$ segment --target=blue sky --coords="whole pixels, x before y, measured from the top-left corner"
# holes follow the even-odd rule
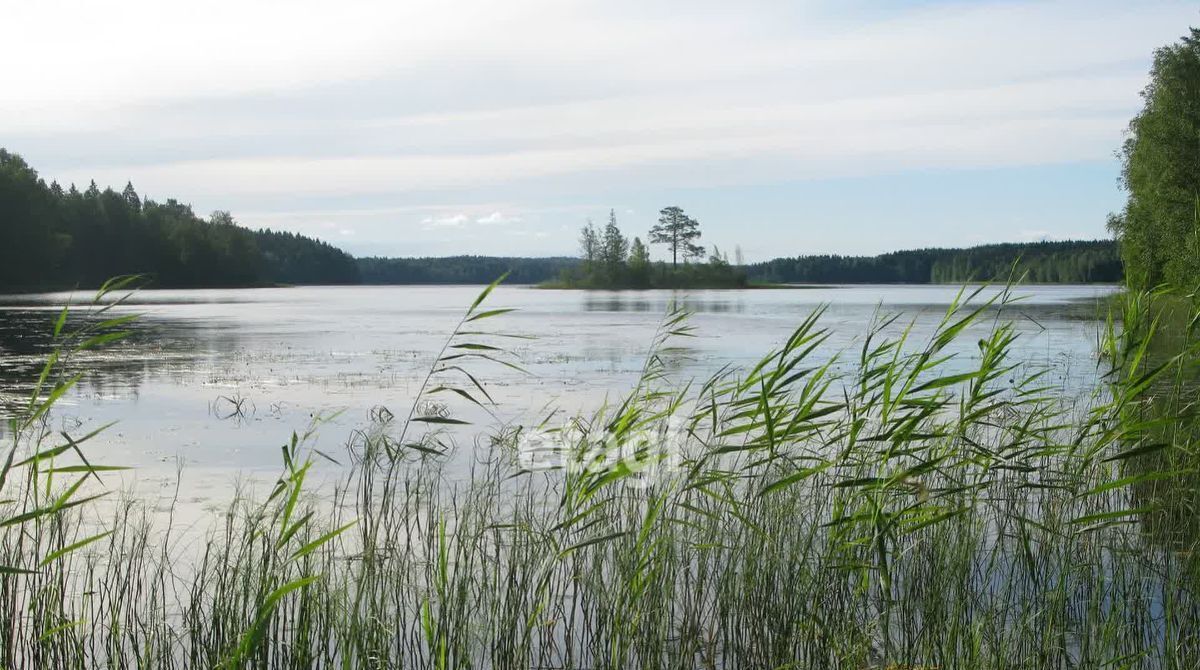
[[[578,227],[613,210],[629,234],[645,234],[663,205],[680,205],[701,222],[706,244],[742,248],[748,260],[806,253],[876,253],[899,248],[1105,236],[1105,216],[1122,204],[1115,154],[1145,82],[1153,49],[1178,38],[1200,17],[1196,2],[883,2],[816,0],[664,3],[539,0],[283,1],[180,3],[134,0],[116,3],[2,1],[9,52],[25,54],[20,67],[0,69],[0,141],[54,180],[122,185],[128,180],[150,198],[177,197],[203,213],[228,208],[241,223],[313,234],[361,255],[574,254]]]

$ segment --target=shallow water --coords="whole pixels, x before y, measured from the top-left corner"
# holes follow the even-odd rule
[[[174,471],[179,463],[192,472],[232,481],[232,472],[276,469],[280,446],[317,416],[339,415],[323,424],[314,444],[327,453],[339,454],[355,429],[369,424],[372,409],[382,406],[403,418],[441,344],[481,287],[404,287],[315,287],[271,289],[141,291],[115,311],[142,314],[129,341],[76,362],[92,370],[55,412],[54,427],[78,435],[111,420],[120,422],[90,444],[92,458],[138,467],[144,473]],[[590,412],[606,399],[618,399],[636,379],[657,326],[674,299],[694,312],[695,337],[677,341],[684,350],[671,358],[671,376],[678,381],[704,378],[726,365],[747,367],[780,342],[817,306],[829,305],[821,322],[832,334],[816,355],[821,361],[842,350],[851,360],[869,324],[880,313],[903,313],[897,324],[913,323],[913,341],[928,338],[959,289],[952,286],[863,286],[784,290],[669,292],[595,292],[543,290],[518,286],[498,288],[486,303],[490,308],[513,307],[515,312],[478,323],[486,328],[535,338],[490,340],[508,346],[528,374],[481,361],[470,366],[498,403],[494,420],[464,401],[446,400],[451,415],[489,424],[537,424],[552,406],[566,413]],[[1030,286],[1017,289],[1023,299],[1004,312],[1022,332],[1014,353],[1025,363],[1052,367],[1051,381],[1074,394],[1093,387],[1097,375],[1096,350],[1101,298],[1116,289],[1106,286]],[[89,294],[0,295],[0,389],[8,412],[29,386],[49,345],[49,333],[62,302],[85,303]],[[958,342],[963,359],[970,358],[975,337]]]

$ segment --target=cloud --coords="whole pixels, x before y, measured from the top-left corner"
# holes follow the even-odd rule
[[[56,173],[61,182],[123,183],[128,180],[155,193],[187,193],[192,197],[284,195],[299,192],[309,195],[361,195],[405,191],[465,190],[477,187],[580,174],[597,174],[631,168],[659,169],[658,183],[669,187],[695,184],[690,170],[675,167],[705,165],[712,185],[743,182],[749,179],[799,179],[837,175],[866,175],[900,169],[1023,165],[1108,158],[1119,143],[1126,115],[1113,113],[1078,119],[965,119],[900,123],[895,121],[855,122],[851,120],[705,135],[575,147],[471,153],[313,158],[273,157],[202,160],[115,168],[79,168]],[[759,163],[756,174],[746,170],[749,162]]]
[[[420,222],[424,229],[447,228],[462,228],[470,224],[485,226],[505,225],[522,221],[520,216],[506,214],[497,210],[484,215],[469,215],[462,211],[425,216]]]
[[[240,220],[301,229],[315,220],[353,222],[357,242],[403,240],[414,234],[444,240],[475,226],[532,223],[545,208],[571,201],[651,214],[658,204],[635,197],[694,189],[728,189],[843,177],[1109,162],[1128,119],[1136,111],[1153,49],[1176,38],[1197,18],[1194,2],[1091,0],[1036,2],[841,3],[817,0],[776,3],[734,3],[698,0],[685,13],[661,4],[618,0],[510,0],[319,1],[213,0],[203,5],[126,0],[118,4],[47,1],[5,4],[6,47],[27,56],[20,67],[0,68],[0,137],[52,180],[120,185],[131,179],[141,192],[193,202],[199,211],[233,209]],[[557,236],[563,249],[573,249],[569,231]],[[549,229],[576,218],[545,219]]]
[[[476,223],[483,225],[503,225],[522,221],[521,217],[514,215],[506,215],[498,211],[494,211],[487,215],[476,219]]]
[[[457,228],[463,226],[470,220],[466,214],[458,213],[456,214],[435,217],[431,216],[423,218],[421,221],[422,226],[426,228]]]
[[[0,132],[48,144],[63,132],[82,133],[141,164],[170,166],[180,159],[320,159],[377,156],[424,158],[466,153],[505,153],[706,142],[731,136],[784,137],[806,130],[827,137],[856,132],[856,124],[887,123],[900,128],[972,120],[980,133],[994,120],[1059,118],[1067,122],[1108,110],[1126,113],[1136,100],[1150,50],[1177,35],[1196,12],[1188,3],[1059,2],[954,4],[867,14],[818,2],[747,6],[739,12],[705,1],[684,15],[633,3],[467,2],[300,2],[292,4],[214,0],[201,9],[147,0],[127,0],[120,9],[84,3],[67,10],[52,1],[15,4],[6,14],[11,50],[35,55],[24,67],[0,69],[0,86],[10,94],[0,113]],[[90,160],[111,163],[112,152]],[[613,36],[618,34],[623,48],[612,50]],[[75,66],[86,53],[88,68]]]

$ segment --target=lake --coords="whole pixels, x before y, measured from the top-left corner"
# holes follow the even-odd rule
[[[174,472],[179,464],[216,489],[235,472],[273,471],[279,464],[279,447],[316,417],[338,415],[323,424],[313,444],[326,453],[337,454],[380,407],[404,417],[434,357],[481,286],[396,286],[392,287],[316,287],[226,290],[148,290],[137,293],[116,311],[141,314],[130,340],[75,362],[91,371],[55,411],[53,426],[77,436],[112,420],[118,424],[91,443],[89,454],[99,461],[135,466],[144,476]],[[848,366],[870,323],[881,314],[902,313],[893,330],[912,322],[914,343],[926,339],[960,289],[953,286],[858,286],[799,289],[673,292],[595,292],[546,290],[520,286],[499,287],[487,300],[487,307],[517,310],[479,323],[487,329],[526,337],[486,340],[508,347],[525,372],[483,361],[471,362],[470,369],[497,402],[494,419],[462,399],[440,396],[449,415],[487,426],[536,424],[555,408],[563,414],[589,413],[606,400],[617,400],[637,379],[656,329],[673,300],[690,309],[696,336],[679,340],[669,368],[672,380],[702,379],[727,365],[748,367],[784,339],[814,308],[829,306],[821,321],[832,336],[814,355],[822,361],[844,350]],[[1023,363],[1051,367],[1051,381],[1069,391],[1094,388],[1102,298],[1117,289],[1110,286],[1039,285],[1018,288],[1021,300],[1004,311],[1022,333],[1014,350]],[[49,334],[63,302],[87,303],[89,292],[0,296],[0,390],[8,412],[30,388],[49,345]],[[976,338],[960,338],[960,356],[969,361]]]
[[[296,586],[304,595],[284,598],[268,643],[289,650],[309,645],[333,667],[349,656],[340,633],[359,624],[309,617],[373,607],[361,620],[388,622],[362,656],[386,654],[423,668],[434,610],[459,632],[482,620],[491,632],[453,646],[466,657],[509,654],[517,634],[530,640],[524,667],[596,667],[614,643],[599,644],[593,617],[630,609],[632,593],[668,613],[642,644],[661,655],[661,643],[721,626],[744,636],[705,653],[758,655],[756,637],[781,634],[763,623],[827,619],[811,640],[806,626],[785,633],[820,651],[810,658],[841,658],[824,632],[862,641],[854,667],[866,667],[877,635],[926,667],[946,651],[909,650],[931,630],[972,631],[975,646],[999,658],[1044,659],[1046,626],[1057,626],[1054,666],[1093,667],[1092,658],[1165,657],[1194,626],[1189,570],[1194,542],[1192,471],[1134,456],[1161,444],[1159,435],[1120,421],[1151,400],[1166,407],[1174,396],[1108,394],[1098,348],[1111,286],[1022,286],[1016,301],[986,312],[936,356],[936,375],[961,393],[987,332],[1010,321],[1019,338],[962,405],[935,383],[895,393],[907,362],[856,373],[856,359],[873,322],[889,337],[908,332],[900,352],[922,352],[960,292],[952,286],[854,286],[775,290],[619,293],[499,287],[480,310],[515,309],[471,322],[469,342],[508,348],[454,348],[515,363],[459,358],[497,403],[485,409],[447,392],[418,413],[468,423],[444,425],[445,457],[427,458],[422,448],[392,450],[404,416],[479,287],[316,287],[254,290],[141,291],[114,311],[140,315],[128,340],[69,362],[87,373],[48,418],[48,428],[77,436],[116,420],[84,449],[93,464],[135,466],[131,471],[96,470],[98,482],[61,459],[39,473],[84,495],[120,491],[73,511],[50,561],[84,546],[52,576],[68,621],[105,616],[136,632],[209,626],[203,607]],[[862,386],[826,406],[779,402],[779,387],[764,383],[713,402],[712,417],[685,427],[657,413],[666,403],[647,393],[616,421],[578,435],[531,430],[490,442],[489,432],[585,417],[630,392],[673,302],[687,307],[693,332],[660,350],[666,387],[674,389],[729,368],[747,370],[819,308],[829,337],[805,359],[772,366],[795,394],[815,377],[799,378],[795,371],[827,364]],[[7,413],[28,393],[63,302],[83,295],[0,296],[0,384]],[[280,447],[317,417],[327,417],[310,443],[330,459],[300,453],[279,487]],[[556,438],[571,456],[552,471],[530,466]],[[201,633],[159,652],[183,660],[196,644],[222,646]],[[55,538],[41,521],[39,505],[24,537]],[[769,652],[781,658],[809,658],[791,642]],[[90,653],[110,654],[112,625]],[[879,339],[870,344],[884,362],[896,351]],[[1044,394],[1019,382],[1037,370]],[[121,638],[130,651],[153,646],[138,637]],[[535,592],[539,617],[523,611]]]

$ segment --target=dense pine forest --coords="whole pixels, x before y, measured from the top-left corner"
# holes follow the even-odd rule
[[[957,249],[925,249],[894,252],[877,256],[818,255],[783,258],[742,266],[741,281],[727,285],[790,283],[959,283],[969,281],[1003,281],[1014,275],[1036,283],[1114,283],[1122,281],[1122,264],[1117,244],[1110,240],[999,244]],[[610,263],[601,252],[594,258],[533,258],[462,256],[445,258],[365,258],[358,261],[363,284],[484,284],[504,272],[510,272],[509,283],[540,283],[599,288],[633,288],[660,287],[659,275],[674,273],[683,287],[702,286],[713,273],[725,277],[712,266],[730,267],[725,255],[714,255],[706,261],[687,263],[672,271],[669,263],[638,262],[639,254],[631,254],[628,260]]]
[[[196,215],[189,206],[170,199],[163,203],[141,199],[130,183],[120,193],[110,188],[100,189],[93,181],[82,193],[72,184],[65,189],[56,183],[47,184],[21,157],[0,148],[0,290],[97,286],[111,277],[124,274],[146,274],[154,287],[260,286],[281,283],[341,284],[358,282],[357,267],[352,257],[329,244],[291,233],[249,230],[236,224],[228,212],[216,212],[207,220]]]
[[[1114,283],[1122,280],[1122,265],[1117,245],[1109,240],[997,244],[958,249],[924,249],[900,251],[869,257],[822,255],[782,258],[747,266],[750,280],[781,283],[908,283],[915,284],[1005,280],[1012,276],[1037,283]]]

